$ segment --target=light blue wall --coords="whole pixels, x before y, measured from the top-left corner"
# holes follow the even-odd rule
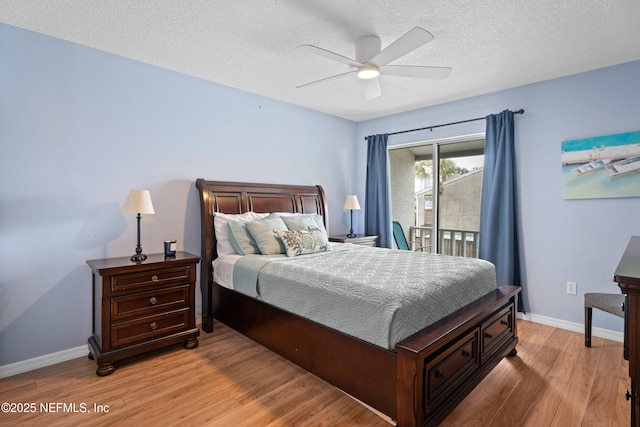
[[[178,239],[178,249],[200,253],[199,202],[194,182],[197,177],[219,180],[323,185],[328,196],[330,233],[345,233],[349,221],[342,209],[345,195],[353,193],[356,123],[133,61],[124,58],[5,25],[0,28],[0,366],[85,344],[91,332],[91,274],[86,259],[132,255],[136,246],[136,225],[134,215],[119,212],[130,188],[150,189],[156,214],[142,217],[142,246],[146,253],[162,252],[164,239]]]
[[[360,123],[358,134],[358,191],[364,195],[366,163],[366,144],[363,137],[370,134],[387,133],[474,118],[508,109],[524,108],[526,113],[515,118],[516,129],[518,180],[520,199],[525,296],[528,312],[571,322],[583,323],[583,293],[588,292],[620,292],[611,277],[631,235],[640,235],[640,198],[573,200],[563,200],[560,155],[561,141],[623,132],[640,130],[640,61],[481,96]],[[484,132],[484,120],[427,131],[391,136],[388,145],[392,145]],[[596,311],[593,325],[622,332],[622,319]],[[578,296],[566,295],[566,281],[577,281]]]

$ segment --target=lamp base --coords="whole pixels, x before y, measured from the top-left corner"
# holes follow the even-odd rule
[[[135,262],[147,260],[147,255],[142,253],[137,253],[133,255],[132,255],[130,259]]]
[[[143,261],[147,259],[147,254],[146,256],[143,252],[142,254],[142,249],[140,241],[140,223],[141,217],[140,213],[138,213],[137,218],[137,243],[135,252],[136,252],[130,259],[134,262],[138,262]]]
[[[355,238],[356,236],[353,229],[353,209],[351,209],[350,212],[350,230],[348,234],[347,235],[348,238]]]

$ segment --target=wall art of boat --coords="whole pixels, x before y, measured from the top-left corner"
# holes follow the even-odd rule
[[[611,163],[611,159],[599,159],[589,163],[573,169],[576,175],[576,176],[580,176],[585,175],[603,168],[610,163]]]
[[[609,174],[613,177],[617,177],[637,172],[640,172],[640,156],[635,156],[618,162],[607,165],[605,167]]]

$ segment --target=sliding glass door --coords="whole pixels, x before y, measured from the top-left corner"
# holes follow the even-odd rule
[[[477,253],[482,177],[482,168],[484,160],[484,138],[475,139],[459,142],[437,142],[401,149],[407,151],[395,153],[390,149],[392,185],[392,209],[394,220],[400,221],[404,228],[411,247],[431,252],[458,256],[477,257]],[[411,216],[407,215],[409,192],[406,187],[411,185],[403,172],[406,168],[405,163],[412,162],[414,177]]]

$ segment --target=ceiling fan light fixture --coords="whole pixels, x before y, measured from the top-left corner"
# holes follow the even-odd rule
[[[298,86],[300,88],[341,78],[356,75],[360,81],[366,100],[382,96],[380,77],[382,71],[389,77],[397,76],[424,79],[445,79],[451,72],[451,67],[440,67],[413,65],[389,65],[400,58],[414,51],[434,39],[433,35],[423,28],[414,27],[381,50],[381,38],[376,35],[365,35],[355,40],[355,60],[331,51],[311,45],[301,45],[297,48],[348,66],[352,70]]]
[[[357,69],[357,77],[361,79],[370,79],[378,77],[380,74],[379,68],[376,66],[371,64],[367,64]]]

